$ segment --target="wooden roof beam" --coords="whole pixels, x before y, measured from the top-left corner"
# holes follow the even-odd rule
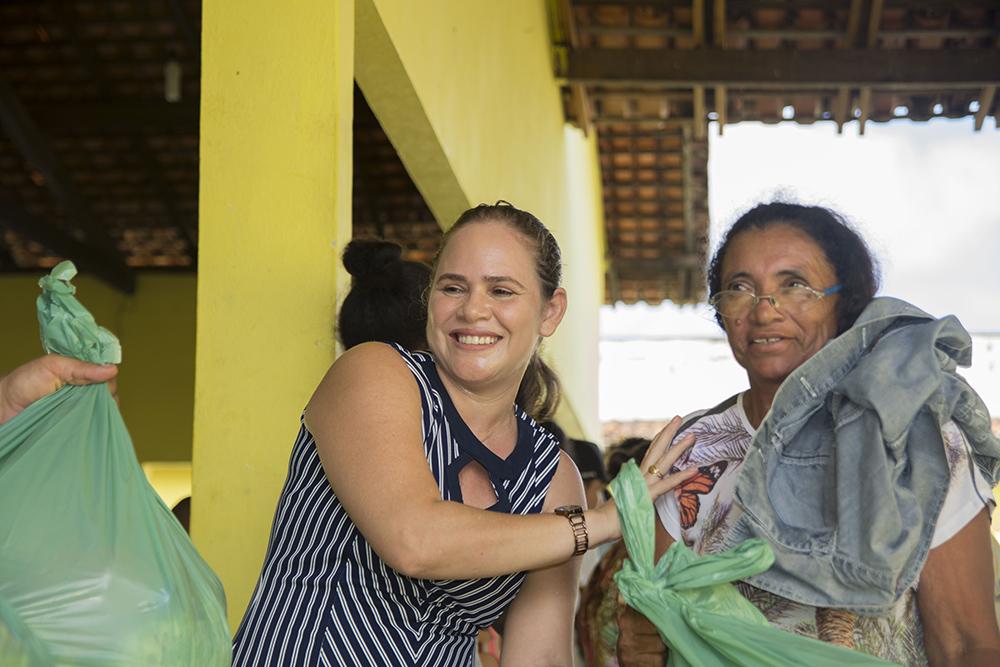
[[[701,85],[695,85],[693,88],[693,107],[694,139],[701,140],[705,138],[707,134],[707,121],[705,107],[705,88]]]
[[[668,88],[691,88],[697,85],[713,86],[808,89],[868,85],[882,89],[905,88],[919,89],[976,88],[1000,84],[1000,49],[971,49],[940,51],[908,51],[853,49],[822,51],[739,51],[715,49],[692,51],[632,49],[609,50],[599,49],[577,49],[568,54],[568,82],[589,85],[643,85],[654,84]]]
[[[993,101],[997,91],[997,86],[991,85],[983,88],[980,95],[979,104],[979,108],[975,117],[975,130],[980,131],[984,123],[986,117],[990,114],[993,105]],[[1000,120],[997,125],[1000,126]]]
[[[169,0],[170,8],[176,25],[184,40],[187,47],[194,54],[200,54],[200,38],[199,33],[195,30],[184,9],[181,0]]]
[[[727,27],[726,16],[726,0],[714,0],[713,9],[713,43],[716,48],[725,48]]]
[[[50,135],[77,134],[87,132],[106,134],[155,133],[178,133],[197,134],[199,129],[199,105],[197,100],[171,103],[162,100],[142,101],[124,101],[87,103],[83,102],[30,104],[27,109],[29,115],[39,127],[47,130]],[[72,119],[72,123],[67,123],[67,119]]]
[[[167,218],[170,224],[178,230],[187,244],[192,263],[192,268],[196,268],[198,253],[198,231],[196,226],[182,216],[176,205],[177,196],[173,194],[163,176],[162,169],[153,155],[153,151],[148,141],[141,142],[137,139],[131,139],[130,144],[141,164],[150,186],[153,190],[157,198],[164,206]]]
[[[79,253],[81,245],[91,248],[92,252],[85,253],[86,260],[78,254],[66,256],[80,262],[80,266],[94,272],[119,290],[131,294],[135,288],[135,274],[125,263],[106,230],[97,223],[86,201],[79,195],[45,137],[28,114],[7,82],[0,78],[0,124],[26,160],[41,174],[47,187],[55,199],[85,237],[73,248]],[[57,240],[54,227],[36,220],[35,225],[39,227],[38,234],[47,234]],[[8,205],[7,215],[22,220]],[[22,231],[27,237],[36,238],[36,234]]]
[[[866,126],[871,110],[872,89],[869,87],[862,87],[860,90],[858,106],[860,110],[859,123],[859,134],[864,135]]]
[[[28,213],[8,194],[0,189],[0,227],[10,229],[27,239],[38,243],[60,256],[74,261],[79,270],[91,273],[125,293],[132,294],[135,289],[135,274],[121,261],[110,261],[106,254],[89,244],[79,241],[64,230],[43,219],[36,218]]]
[[[875,48],[878,42],[884,0],[871,0],[871,4],[869,18],[867,34],[866,40],[868,48]]]
[[[593,130],[592,107],[586,87],[580,84],[570,84],[569,88],[570,96],[570,109],[584,135],[588,137]],[[571,50],[579,47],[579,35],[573,11],[571,0],[557,0],[556,11],[556,19],[558,23],[558,31]]]
[[[695,46],[700,47],[704,45],[705,41],[705,7],[704,0],[692,0],[691,4],[692,10],[692,38]]]
[[[615,256],[615,261],[618,266],[618,279],[630,279],[656,276],[668,271],[691,270],[700,270],[705,268],[705,257],[697,253],[678,253],[670,256],[658,259],[626,258]]]
[[[760,9],[828,9],[848,6],[849,0],[727,0],[733,11],[744,11]],[[885,0],[885,6],[896,9],[948,9],[956,7],[967,8],[997,9],[997,0]],[[658,9],[671,9],[689,7],[692,0],[573,0],[575,5],[586,6],[601,5],[654,6]]]
[[[726,86],[715,86],[715,108],[717,116],[718,128],[719,137],[723,135],[724,127],[728,121],[728,116],[727,112],[728,106],[728,98]]]
[[[848,17],[847,27],[847,31],[840,48],[855,48],[858,44],[858,37],[860,30],[861,13],[863,0],[851,0]]]

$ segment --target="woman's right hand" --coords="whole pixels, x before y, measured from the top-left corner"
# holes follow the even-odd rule
[[[50,354],[31,361],[15,369],[5,376],[0,377],[0,424],[4,423],[18,414],[33,402],[56,391],[66,384],[81,385],[108,382],[112,395],[115,395],[114,379],[117,373],[117,367],[113,365],[101,365],[88,363],[73,358]]]
[[[673,473],[669,472],[682,455],[695,443],[694,435],[687,435],[671,447],[681,425],[681,417],[674,417],[655,437],[639,465],[647,484],[652,500],[675,488],[697,473],[696,467]],[[617,539],[621,536],[621,532],[615,500],[611,500],[587,512],[588,526],[592,526],[591,535],[591,542],[593,546]]]

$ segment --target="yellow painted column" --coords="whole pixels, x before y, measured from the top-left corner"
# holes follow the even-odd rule
[[[291,0],[278,4],[268,0],[205,0],[203,6],[199,237],[192,517],[193,539],[202,554],[221,577],[227,593],[230,623],[234,628],[244,612],[263,559],[268,533],[302,408],[334,357],[333,326],[338,290],[346,281],[338,271],[339,251],[350,237],[351,135],[353,100],[354,1],[350,0]]]

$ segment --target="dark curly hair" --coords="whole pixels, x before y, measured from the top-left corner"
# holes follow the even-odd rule
[[[338,317],[337,334],[345,349],[369,341],[396,342],[410,350],[424,349],[427,317],[424,296],[431,277],[431,268],[424,263],[402,260],[402,248],[394,243],[376,239],[355,239],[345,247],[342,260],[345,267],[352,277],[352,287],[342,303]]]
[[[842,215],[828,208],[776,201],[757,205],[741,215],[725,233],[709,264],[708,271],[709,298],[721,291],[721,268],[727,251],[734,238],[750,229],[764,229],[773,225],[785,225],[804,233],[818,245],[834,270],[837,282],[843,286],[838,293],[836,310],[837,318],[837,336],[848,329],[876,294],[880,281],[877,263],[866,242]],[[724,327],[722,317],[716,312],[716,321]]]

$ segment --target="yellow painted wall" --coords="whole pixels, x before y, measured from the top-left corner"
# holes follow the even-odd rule
[[[199,232],[199,264],[192,514],[192,535],[201,553],[220,576],[227,592],[230,622],[234,627],[242,616],[260,570],[270,526],[303,406],[333,359],[333,314],[340,282],[339,251],[351,235],[351,128],[353,109],[353,1],[289,0],[278,6],[270,0],[205,0],[203,6]]]
[[[579,424],[577,432],[569,435],[584,438],[600,443],[602,431],[598,413],[599,323],[599,309],[604,300],[604,243],[603,198],[596,140],[594,134],[585,139],[580,131],[567,126],[564,130],[565,138],[564,146],[567,175],[567,200],[564,226],[555,229],[563,252],[565,270],[564,281],[571,305],[567,318],[546,345],[546,349],[566,389]]]
[[[174,462],[154,461],[142,463],[142,468],[150,484],[169,508],[173,508],[183,499],[191,496],[191,483],[192,471],[190,462]]]
[[[357,0],[356,74],[360,88],[441,225],[447,227],[468,205],[505,199],[538,215],[554,231],[564,250],[570,308],[557,339],[550,342],[546,353],[563,377],[568,401],[559,419],[569,434],[597,439],[600,433],[597,415],[597,309],[603,298],[603,235],[596,147],[578,132],[565,127],[558,85],[554,78],[545,3],[535,0],[488,2],[481,0]]]
[[[74,280],[78,298],[91,311],[98,323],[112,331],[122,342],[123,357],[118,384],[120,407],[140,460],[190,461],[194,396],[195,275],[143,272],[138,275],[137,291],[130,297],[91,277],[79,276]],[[35,305],[40,274],[0,276],[0,311],[3,315],[0,349],[0,374],[42,354]]]

